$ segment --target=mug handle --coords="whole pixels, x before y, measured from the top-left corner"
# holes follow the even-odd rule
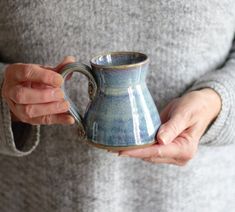
[[[74,72],[78,72],[86,76],[88,80],[88,92],[90,100],[92,101],[96,95],[97,89],[97,84],[93,75],[90,67],[86,65],[81,63],[75,62],[76,63],[71,63],[64,66],[60,72],[60,73],[65,80],[70,73]],[[61,87],[65,95],[65,100],[69,101],[70,105],[69,111],[70,113],[74,118],[78,125],[79,130],[79,134],[81,137],[85,137],[86,133],[85,132],[85,128],[83,122],[83,118],[79,110],[72,101],[67,94],[66,90],[65,89],[65,83],[63,83]]]

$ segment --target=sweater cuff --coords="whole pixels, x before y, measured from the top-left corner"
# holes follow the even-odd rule
[[[201,89],[206,88],[210,88],[214,90],[214,91],[218,93],[221,99],[222,103],[221,109],[218,115],[214,121],[210,124],[204,134],[201,138],[200,140],[200,144],[213,145],[219,145],[228,144],[233,142],[233,137],[232,135],[233,131],[232,127],[233,125],[229,119],[231,119],[232,108],[233,102],[231,91],[226,88],[220,81],[210,80],[212,81],[204,81],[196,82],[187,92]]]
[[[11,121],[11,117],[9,108],[7,104],[0,94],[0,153],[7,155],[16,156],[22,156],[30,154],[36,147],[37,146],[39,142],[39,138],[40,126],[35,126],[24,123],[14,123]],[[3,70],[1,67],[0,78],[0,88],[2,88],[3,78]]]

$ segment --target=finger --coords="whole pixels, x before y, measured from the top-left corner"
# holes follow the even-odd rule
[[[54,68],[52,66],[46,65],[42,65],[38,64],[40,67],[54,71]]]
[[[17,111],[16,111],[14,102],[12,101],[8,98],[5,99],[5,100],[7,103],[9,107],[12,114],[14,114],[15,117],[12,117],[12,120],[20,120],[19,116],[17,115]]]
[[[172,101],[168,104],[167,105],[160,113],[160,118],[162,123],[166,123],[164,122],[168,121],[169,117],[169,112],[173,104],[174,102],[175,104],[175,100]]]
[[[75,61],[75,57],[71,56],[68,56],[63,59],[63,60],[55,69],[56,72],[60,73],[62,68],[66,65],[70,63],[76,62]],[[70,74],[66,76],[65,80],[69,80],[72,76],[73,73],[70,73]]]
[[[56,72],[60,72],[61,69],[66,65],[70,63],[76,62],[75,61],[75,57],[71,56],[66,56],[61,63],[57,66],[56,66],[55,70]]]
[[[46,84],[55,87],[59,87],[62,85],[63,81],[63,77],[59,74],[51,70],[43,68],[41,66],[33,64],[21,64],[17,63],[19,64],[11,64],[13,65],[7,67],[6,73],[6,77],[10,80],[14,79],[15,80],[18,82],[22,82],[29,81]]]
[[[56,88],[40,89],[34,89],[26,87],[24,87],[20,85],[16,86],[9,92],[9,98],[16,103],[21,104],[35,104],[52,102],[61,100],[64,98],[64,94],[60,88]]]
[[[40,83],[36,83],[32,82],[31,84],[31,88],[39,89],[43,89],[54,88],[51,86]]]
[[[171,143],[167,145],[157,144],[152,145],[152,146],[140,149],[122,151],[118,154],[121,155],[126,155],[131,157],[142,158],[167,158],[178,159],[181,161],[187,161],[193,158],[197,150],[198,143],[198,139],[193,126],[185,131],[179,136]]]
[[[30,120],[30,124],[37,125],[37,124],[44,125],[61,124],[74,124],[75,120],[74,119],[71,115],[67,114],[54,114],[52,115],[48,115],[35,118],[34,118]]]
[[[21,114],[21,118],[22,117],[27,120],[32,118],[37,117],[53,114],[57,114],[67,112],[69,108],[69,103],[66,101],[60,101],[56,102],[42,104],[39,104],[23,105],[16,104],[15,107],[17,114]]]
[[[177,161],[171,158],[145,158],[147,159],[142,159],[145,161],[156,164],[171,164],[175,165],[182,166],[186,164],[186,162],[183,162]]]
[[[155,157],[159,156],[157,157],[162,157],[162,153],[161,150],[159,151],[160,148],[157,146],[161,146],[159,144],[156,144],[152,145],[153,146],[138,149],[128,150],[120,151],[119,154],[121,156],[125,155],[127,156],[139,158],[146,158]]]
[[[155,157],[162,158],[177,158],[181,156],[183,157],[185,156],[181,154],[186,154],[191,151],[191,146],[187,144],[191,143],[191,141],[188,141],[187,138],[183,137],[178,137],[178,138],[174,140],[175,141],[167,145],[157,144],[152,145],[152,146],[139,149],[129,150],[127,150],[119,152],[120,157],[121,156],[124,155],[132,157],[141,158],[151,158]]]
[[[119,152],[119,154],[120,156],[125,155],[132,157],[141,158],[149,158],[154,157],[165,158],[163,157],[173,158],[179,155],[180,151],[180,150],[179,146],[174,143],[172,143],[168,145],[155,144],[149,147],[144,148],[140,149],[128,150]]]
[[[157,139],[158,143],[163,144],[168,144],[172,142],[177,136],[187,128],[189,127],[189,123],[187,119],[179,114],[174,114],[176,115],[172,115],[169,120],[162,125],[161,126],[157,134]]]
[[[30,88],[41,89],[52,88],[54,87],[45,84],[33,82],[28,81],[26,82],[21,83],[22,86]]]
[[[32,84],[32,82],[28,81],[26,82],[22,82],[21,84],[22,86],[31,88]]]

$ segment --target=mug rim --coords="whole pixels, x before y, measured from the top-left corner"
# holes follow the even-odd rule
[[[143,53],[134,51],[111,51],[109,52],[105,52],[101,54],[99,54],[95,56],[90,60],[90,64],[94,67],[106,69],[122,69],[133,68],[141,66],[149,62],[149,59],[147,55]],[[127,55],[129,54],[137,54],[145,57],[145,59],[143,61],[132,64],[118,65],[102,65],[95,63],[95,60],[100,57],[102,57],[108,55]]]

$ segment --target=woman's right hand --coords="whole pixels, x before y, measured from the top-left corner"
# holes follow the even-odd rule
[[[19,121],[27,123],[34,125],[39,124],[73,124],[74,120],[72,116],[66,113],[69,108],[69,103],[64,100],[64,95],[60,87],[62,86],[63,80],[62,76],[58,73],[56,73],[56,67],[55,69],[34,64],[28,64],[16,63],[6,67],[4,80],[2,90],[2,96],[6,101],[11,111],[13,121]],[[74,61],[73,57],[66,57],[65,60],[57,67],[62,67],[63,65]]]

